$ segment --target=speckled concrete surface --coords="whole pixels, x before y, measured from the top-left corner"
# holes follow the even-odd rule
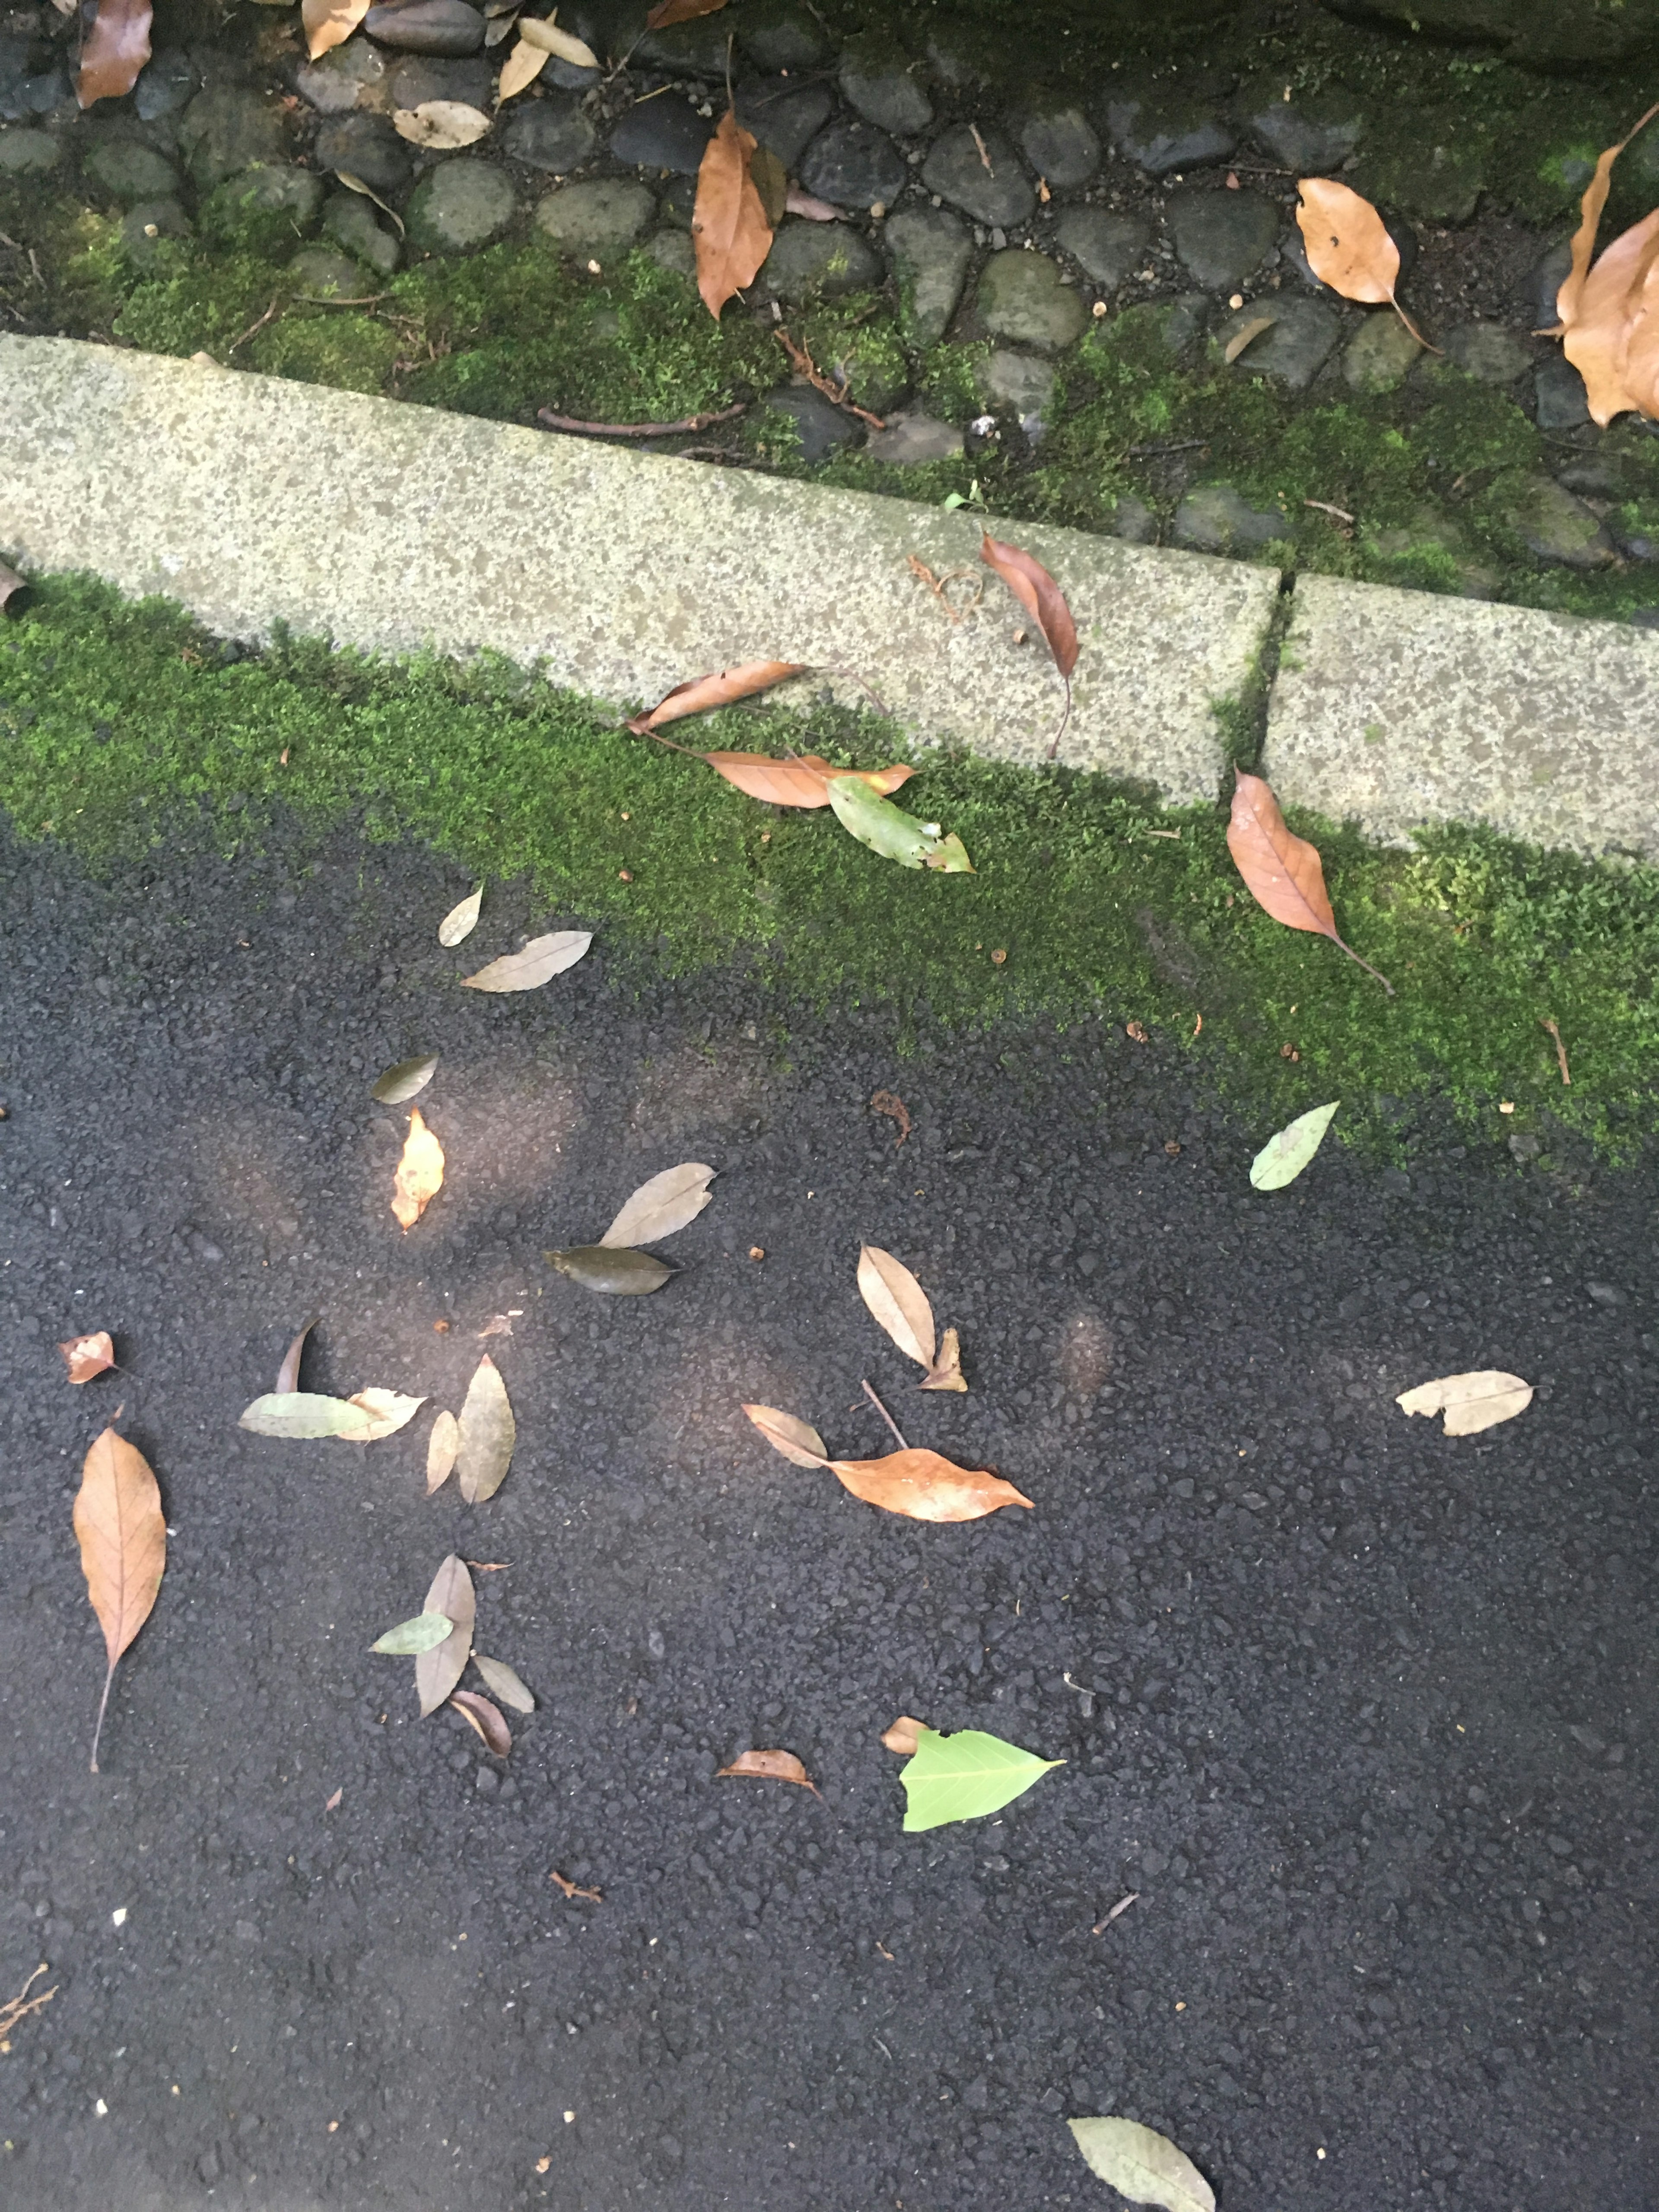
[[[8,395],[7,459],[0,487],[0,556],[32,568],[89,568],[129,592],[166,592],[222,634],[249,638],[281,617],[299,631],[380,650],[495,648],[521,662],[542,659],[551,680],[617,705],[652,701],[678,681],[736,661],[775,656],[858,673],[915,731],[1008,760],[1042,759],[1058,719],[1060,688],[1042,647],[1014,644],[1024,616],[990,578],[980,605],[954,623],[907,563],[913,550],[938,572],[975,562],[978,520],[898,500],[820,489],[295,383],[67,340],[2,339],[0,375]],[[1172,801],[1200,801],[1216,794],[1223,758],[1210,702],[1240,689],[1268,623],[1277,589],[1272,573],[1201,556],[1134,547],[1068,530],[1019,525],[1016,534],[1061,580],[1084,639],[1066,758],[1154,785]]]

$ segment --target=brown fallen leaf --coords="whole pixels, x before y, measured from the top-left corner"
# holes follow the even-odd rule
[[[138,1633],[152,1610],[165,1569],[167,1531],[156,1480],[143,1456],[111,1426],[97,1437],[87,1453],[72,1518],[91,1604],[104,1632],[108,1664],[94,1731],[89,1771],[98,1773],[98,1744],[116,1664]]]
[[[717,1771],[716,1778],[744,1778],[781,1779],[805,1787],[821,1798],[821,1794],[810,1778],[800,1759],[790,1752],[777,1750],[752,1750],[743,1753],[728,1765]]]
[[[771,249],[774,234],[750,167],[757,141],[739,125],[729,107],[708,143],[701,163],[691,227],[700,295],[717,322],[726,302],[751,284]]]
[[[115,1365],[112,1341],[108,1332],[98,1331],[60,1343],[58,1348],[66,1363],[70,1384],[82,1385]]]
[[[391,1209],[405,1232],[422,1217],[428,1203],[443,1186],[445,1159],[438,1139],[429,1131],[418,1108],[411,1109],[408,1134],[395,1177]]]
[[[465,1563],[453,1553],[445,1559],[433,1580],[421,1609],[422,1613],[444,1614],[454,1624],[447,1639],[416,1656],[416,1682],[422,1718],[428,1717],[447,1701],[459,1682],[471,1655],[477,1602],[471,1576]]]
[[[1054,759],[1069,720],[1072,705],[1071,678],[1079,657],[1079,647],[1075,626],[1067,602],[1052,576],[1033,556],[1007,542],[994,540],[984,532],[979,557],[1003,580],[1038,625],[1066,690],[1062,718],[1049,747],[1048,758]]]
[[[1274,326],[1278,318],[1269,313],[1253,317],[1239,328],[1224,349],[1224,362],[1229,365],[1234,363],[1255,340]]]
[[[315,1323],[315,1317],[304,1325],[291,1341],[279,1366],[274,1387],[275,1395],[297,1394],[299,1389],[299,1376],[303,1351],[309,1334]]]
[[[456,1690],[447,1701],[459,1712],[478,1735],[493,1755],[504,1758],[510,1754],[513,1739],[504,1717],[490,1699],[476,1692]]]
[[[830,804],[829,782],[842,776],[854,776],[884,796],[890,796],[916,772],[912,767],[896,764],[883,770],[862,771],[836,769],[816,755],[781,760],[762,755],[735,752],[711,752],[698,756],[730,783],[750,797],[774,805],[805,808],[827,807]]]
[[[550,1870],[549,1879],[559,1888],[567,1899],[579,1899],[597,1903],[602,1901],[602,1893],[599,1889],[580,1887],[557,1870]],[[546,2171],[546,2160],[538,2166],[538,2171]]]
[[[327,52],[348,40],[368,13],[371,0],[302,0],[301,23],[307,38],[308,58],[313,63]]]
[[[873,1318],[903,1353],[926,1369],[933,1367],[936,1346],[936,1328],[931,1304],[913,1272],[881,1248],[861,1245],[857,1271],[858,1289]]]
[[[652,30],[667,27],[684,21],[702,17],[719,11],[727,4],[727,0],[657,0],[647,15],[645,27]]]
[[[799,1467],[823,1468],[830,1464],[823,1441],[815,1430],[796,1418],[773,1407],[745,1402],[741,1408],[775,1449]]]
[[[1583,377],[1591,417],[1603,428],[1620,412],[1634,410],[1651,417],[1659,413],[1659,282],[1653,273],[1659,257],[1659,210],[1615,239],[1591,268],[1590,259],[1616,157],[1656,112],[1650,108],[1620,143],[1603,152],[1581,202],[1581,222],[1572,240],[1571,268],[1556,297],[1559,322],[1548,334],[1564,336],[1563,351]]]
[[[1399,250],[1376,208],[1352,188],[1331,179],[1305,178],[1297,181],[1301,198],[1296,212],[1310,266],[1318,278],[1344,297],[1362,303],[1391,305],[1412,335],[1430,351],[1439,351],[1425,339],[1395,295],[1401,264]]]
[[[880,1740],[884,1747],[895,1753],[907,1757],[914,1754],[918,1748],[921,1733],[927,1729],[928,1724],[908,1716],[901,1716],[884,1732]]]
[[[98,0],[96,15],[84,38],[75,84],[78,105],[83,111],[101,98],[123,96],[131,92],[150,55],[151,0]]]
[[[325,1812],[331,1812],[338,1808],[343,1800],[343,1788],[337,1788],[325,1802]]]
[[[426,1468],[427,1494],[431,1495],[442,1486],[453,1469],[459,1447],[459,1428],[455,1416],[446,1409],[438,1413],[428,1438]]]
[[[927,1375],[918,1386],[921,1389],[966,1392],[968,1386],[961,1370],[959,1334],[952,1326],[944,1331],[936,1356]]]
[[[964,1470],[931,1450],[910,1447],[877,1461],[829,1462],[846,1488],[864,1502],[902,1516],[935,1522],[956,1522],[981,1518],[1004,1506],[1016,1504],[1034,1510],[1034,1502],[988,1470]]]
[[[1236,787],[1227,836],[1228,847],[1248,890],[1267,913],[1285,927],[1325,935],[1394,995],[1393,986],[1340,937],[1324,884],[1321,859],[1316,848],[1289,830],[1271,787],[1261,778],[1236,769]]]
[[[651,735],[666,723],[725,706],[767,690],[806,671],[806,665],[769,660],[741,665],[675,685],[653,709],[629,720],[625,726],[635,734]]]
[[[911,1133],[912,1126],[911,1117],[904,1103],[897,1095],[884,1090],[878,1090],[869,1101],[871,1111],[892,1119],[897,1126],[894,1149],[901,1147]]]

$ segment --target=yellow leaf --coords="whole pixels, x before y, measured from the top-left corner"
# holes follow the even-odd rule
[[[418,1107],[410,1111],[409,1132],[395,1177],[392,1211],[406,1232],[421,1217],[428,1203],[441,1188],[444,1178],[445,1158],[441,1144],[427,1127]]]

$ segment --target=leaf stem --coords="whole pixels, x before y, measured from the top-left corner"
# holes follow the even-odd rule
[[[1360,956],[1338,935],[1333,933],[1333,941],[1352,959],[1382,984],[1387,994],[1392,997],[1395,995],[1395,988],[1386,978]]]
[[[112,1661],[108,1667],[96,1719],[89,1767],[89,1771],[95,1776],[100,1772],[97,1753],[108,1698],[115,1669],[115,1662]]]
[[[901,1449],[909,1449],[906,1439],[886,1407],[867,1380],[864,1379],[862,1382],[863,1390],[879,1413],[895,1437]]]
[[[1062,676],[1065,690],[1065,701],[1061,720],[1050,744],[1048,757],[1050,762],[1055,759],[1060,742],[1068,725],[1072,712],[1073,698],[1070,676]]]

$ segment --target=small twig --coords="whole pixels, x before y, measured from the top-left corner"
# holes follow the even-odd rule
[[[1126,449],[1129,457],[1148,457],[1200,448],[1212,442],[1209,439],[1199,438],[1168,444],[1147,446],[1134,446]]]
[[[1139,1893],[1129,1893],[1115,1904],[1099,1922],[1094,1924],[1091,1933],[1097,1936],[1103,1933],[1107,1927],[1138,1899]]]
[[[226,348],[227,356],[234,352],[270,322],[281,310],[283,301],[280,296],[275,299],[259,318]]]
[[[561,1891],[568,1899],[580,1899],[597,1903],[602,1901],[602,1893],[596,1888],[580,1887],[557,1870],[550,1870],[549,1878]]]
[[[1571,1086],[1571,1078],[1567,1056],[1556,1021],[1553,1018],[1542,1018],[1540,1025],[1553,1039],[1561,1078],[1564,1086]]]
[[[1305,507],[1319,510],[1350,526],[1355,523],[1356,518],[1351,514],[1329,502],[1305,497],[1303,503]]]
[[[913,550],[907,557],[910,571],[932,590],[953,624],[959,624],[966,612],[975,611],[983,597],[983,579],[969,568],[959,568],[939,577]],[[944,586],[955,580],[971,580],[975,586],[974,596],[962,610],[956,609]]]
[[[28,1977],[16,1997],[0,2005],[0,2050],[9,2050],[9,2036],[23,2019],[42,2008],[57,1994],[58,1985],[31,1999],[27,1994],[35,1980],[49,1970],[47,1963],[42,1961]]]
[[[867,1380],[861,1382],[864,1392],[880,1413],[895,1437],[901,1449],[908,1450],[908,1443],[890,1414]]]
[[[985,142],[976,125],[971,122],[969,127],[977,149],[981,164],[988,174],[995,175]]]
[[[773,333],[785,349],[798,374],[835,404],[879,431],[886,428],[885,420],[851,402],[847,396],[848,386],[845,380],[838,386],[817,368],[808,349],[795,343],[786,329],[781,327]]]
[[[350,307],[377,304],[390,295],[383,293],[380,295],[343,297],[299,295],[295,296],[297,303],[312,304],[327,307]]]
[[[1062,676],[1065,691],[1065,700],[1061,719],[1048,749],[1048,758],[1052,762],[1056,757],[1060,743],[1068,726],[1073,707],[1073,693],[1070,676]]]
[[[538,411],[537,420],[552,428],[579,434],[650,438],[701,432],[720,422],[734,419],[745,412],[745,403],[741,403],[716,412],[706,412],[674,422],[629,424],[605,423],[567,417],[546,408]]]

